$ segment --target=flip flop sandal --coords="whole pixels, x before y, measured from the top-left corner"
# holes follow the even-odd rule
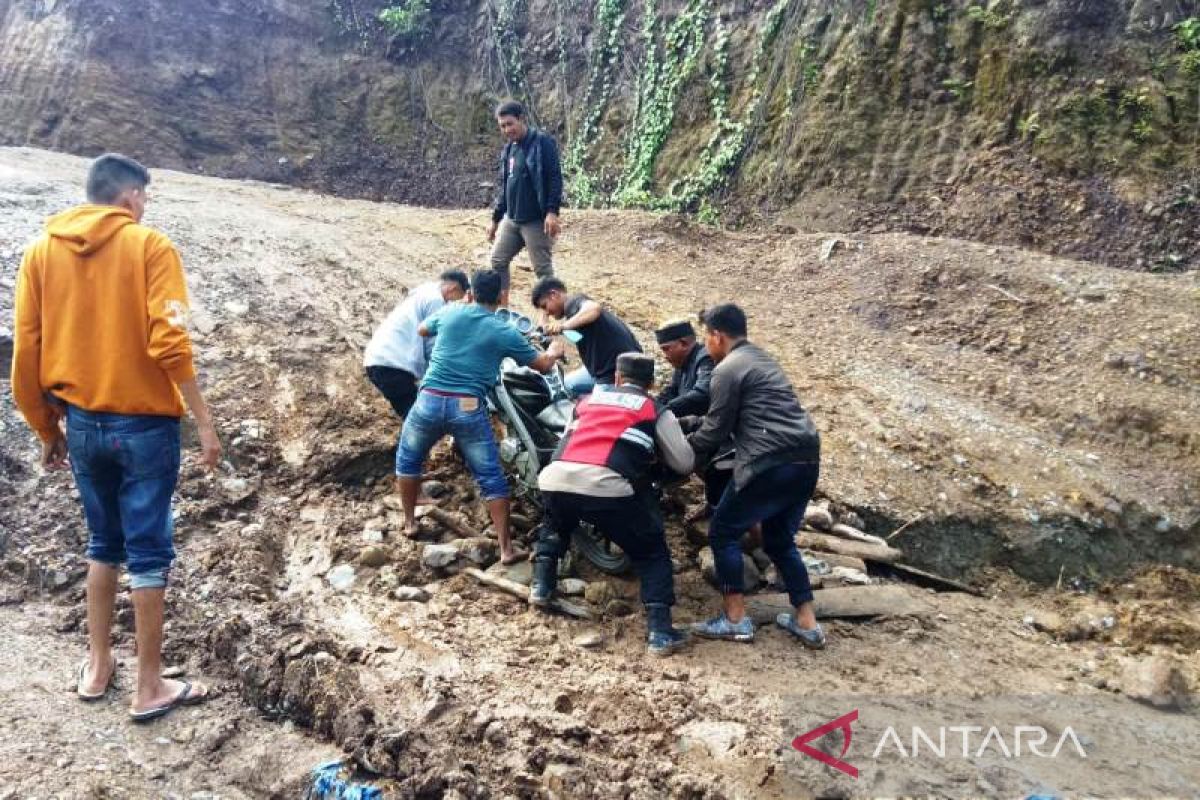
[[[199,704],[208,699],[208,689],[203,694],[191,695],[193,684],[183,680],[183,686],[179,693],[168,703],[138,712],[130,712],[130,717],[133,722],[145,722],[162,717],[179,707]]]
[[[87,658],[80,665],[76,691],[77,696],[82,700],[86,702],[94,702],[105,698],[109,690],[113,685],[116,673],[116,660],[114,656],[112,659],[112,667],[107,681],[102,691],[95,694],[90,694],[83,692],[80,688],[85,681],[88,664]]]
[[[501,559],[500,563],[504,566],[511,566],[530,559],[530,552],[519,551],[507,560]]]

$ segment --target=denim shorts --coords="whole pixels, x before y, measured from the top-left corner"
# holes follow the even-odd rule
[[[422,390],[405,420],[396,456],[396,473],[398,477],[420,478],[429,452],[440,439],[449,433],[453,436],[486,500],[504,499],[509,497],[509,486],[500,466],[498,450],[484,399],[472,397],[444,396]]]
[[[115,566],[127,562],[133,589],[165,587],[167,573],[174,559],[172,508],[172,496],[177,483],[180,463],[180,422],[174,417],[125,415],[68,408],[67,439],[70,462],[90,532],[87,555],[90,560]]]

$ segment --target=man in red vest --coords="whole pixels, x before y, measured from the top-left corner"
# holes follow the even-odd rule
[[[672,472],[686,476],[694,466],[694,456],[673,413],[661,406],[648,393],[654,378],[654,359],[634,351],[618,356],[614,386],[599,388],[580,402],[551,463],[538,475],[546,512],[535,548],[534,576],[529,603],[540,608],[548,605],[557,583],[558,562],[580,521],[591,523],[625,551],[641,581],[641,597],[647,613],[648,651],[654,655],[667,655],[685,645],[688,635],[672,626],[671,607],[675,603],[672,566],[657,495],[651,485],[652,470],[660,463]]]

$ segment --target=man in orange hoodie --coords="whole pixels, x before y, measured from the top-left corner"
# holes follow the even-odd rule
[[[20,269],[16,293],[12,387],[17,406],[43,443],[42,464],[48,469],[72,468],[89,529],[87,593],[89,656],[79,667],[77,693],[85,701],[104,697],[117,667],[109,639],[120,563],[127,562],[135,613],[137,653],[137,683],[130,716],[137,722],[160,717],[179,706],[205,700],[206,686],[161,677],[161,651],[165,586],[173,557],[172,499],[180,464],[180,423],[185,401],[196,419],[205,465],[211,469],[219,462],[220,445],[207,407],[197,385],[187,327],[188,297],[180,257],[167,237],[141,224],[150,175],[142,165],[124,156],[109,154],[95,159],[87,175],[87,203],[50,218],[45,233],[27,249]]]

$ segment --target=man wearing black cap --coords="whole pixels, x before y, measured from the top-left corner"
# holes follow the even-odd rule
[[[671,382],[658,396],[658,400],[679,417],[685,433],[699,426],[700,420],[708,411],[710,403],[710,386],[714,362],[704,346],[697,342],[695,329],[687,319],[665,322],[655,331],[656,339],[663,354],[674,370]],[[686,522],[708,519],[732,477],[734,447],[731,440],[706,465],[698,465],[705,487],[705,504],[687,514]]]
[[[666,323],[655,331],[656,340],[664,356],[674,369],[671,382],[656,398],[678,417],[705,415],[709,406],[709,386],[714,363],[704,347],[697,342],[696,333],[691,323],[685,319]]]
[[[658,462],[680,476],[691,471],[695,460],[673,413],[660,406],[648,393],[654,374],[654,358],[630,351],[617,357],[614,386],[599,387],[577,405],[576,413],[550,463],[538,477],[546,511],[535,547],[534,576],[529,603],[543,608],[549,603],[557,583],[558,559],[564,554],[570,537],[581,521],[591,523],[625,551],[641,581],[641,597],[646,609],[649,653],[664,656],[686,644],[686,634],[672,627],[671,610],[674,600],[672,566],[656,492],[651,487],[651,472]]]

